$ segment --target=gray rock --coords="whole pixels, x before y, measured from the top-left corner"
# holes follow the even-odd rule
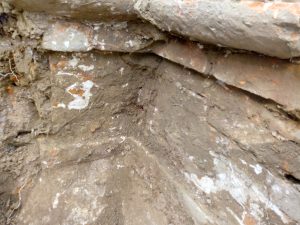
[[[136,3],[135,8],[143,18],[150,21],[163,30],[176,33],[187,37],[191,39],[222,46],[253,51],[264,54],[281,58],[288,58],[300,56],[299,11],[300,3],[278,2],[237,1],[227,0],[223,1],[219,0],[212,1],[210,0],[192,1],[164,0],[140,0]]]
[[[134,2],[133,0],[102,0],[98,1],[90,0],[45,0],[42,1],[38,0],[11,0],[11,3],[18,9],[29,11],[41,12],[45,12],[50,14],[69,17],[78,19],[99,20],[107,19],[111,21],[112,20],[122,20],[135,19],[136,15],[133,8]]]

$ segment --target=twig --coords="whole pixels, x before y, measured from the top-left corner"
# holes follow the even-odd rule
[[[19,81],[19,80],[12,67],[11,59],[8,60],[9,64],[9,68],[10,72],[6,73],[4,73],[0,72],[0,80],[3,80],[12,75],[13,76],[14,76],[18,83]]]
[[[5,79],[9,76],[13,74],[11,73],[1,73],[0,71],[0,80],[4,80]]]
[[[19,81],[19,80],[17,76],[14,72],[12,68],[11,61],[11,59],[9,59],[9,66],[11,73],[15,78],[17,81],[18,83]]]
[[[7,218],[8,225],[9,223],[10,222],[12,217],[16,210],[17,210],[21,207],[22,201],[22,194],[21,196],[22,192],[21,194],[22,191],[25,187],[28,182],[26,178],[26,180],[23,185],[19,188],[18,193],[18,202],[17,206],[14,207]]]

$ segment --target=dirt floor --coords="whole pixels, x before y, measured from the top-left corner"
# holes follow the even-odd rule
[[[234,224],[241,225],[300,224],[300,142],[292,134],[299,123],[297,119],[282,110],[276,103],[181,66],[151,53],[102,52],[98,50],[70,53],[45,50],[37,47],[40,40],[37,35],[41,30],[36,30],[26,33],[19,14],[9,13],[1,13],[0,20],[3,24],[0,39],[0,73],[0,224],[37,225],[142,225],[159,225]],[[44,26],[35,24],[34,28]]]

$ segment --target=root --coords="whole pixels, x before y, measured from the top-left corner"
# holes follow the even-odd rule
[[[1,81],[9,77],[13,77],[18,83],[19,81],[17,74],[14,72],[13,66],[12,68],[12,63],[11,61],[13,60],[9,59],[8,60],[9,68],[10,72],[6,73],[4,73],[0,72],[0,81]]]
[[[18,189],[18,201],[16,205],[11,209],[11,211],[7,217],[6,224],[11,224],[11,223],[13,216],[17,210],[21,207],[22,203],[22,191],[28,183],[28,182],[27,178],[26,180],[22,186]]]

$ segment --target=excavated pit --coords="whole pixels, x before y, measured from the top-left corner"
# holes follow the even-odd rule
[[[141,225],[183,225],[226,224],[249,225],[288,224],[295,225],[300,223],[300,146],[299,115],[297,97],[299,90],[293,91],[299,79],[299,65],[243,52],[230,53],[207,46],[195,48],[195,43],[188,43],[186,49],[179,38],[160,32],[149,24],[141,21],[92,24],[72,21],[37,13],[16,13],[10,8],[5,14],[1,14],[2,32],[0,43],[0,66],[1,70],[0,101],[0,224],[33,225]],[[275,64],[282,71],[285,79],[272,70]],[[279,95],[286,90],[292,98],[286,99]],[[74,32],[79,39],[69,41]],[[260,74],[269,74],[262,80]],[[130,14],[129,18],[136,18]]]

